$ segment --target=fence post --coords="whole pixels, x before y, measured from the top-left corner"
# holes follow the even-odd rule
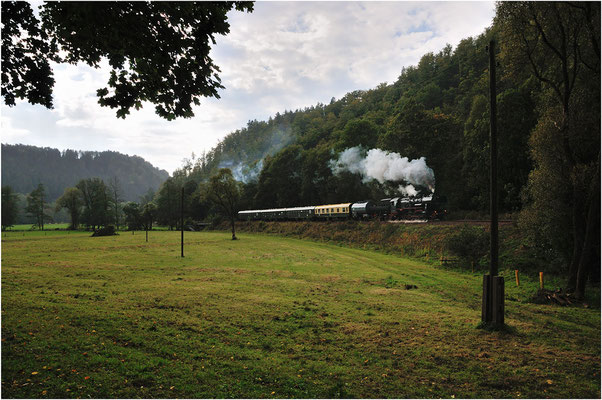
[[[520,286],[519,277],[519,273],[517,268],[515,271],[516,285],[519,286]]]

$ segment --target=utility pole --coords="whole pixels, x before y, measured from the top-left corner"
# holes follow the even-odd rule
[[[500,327],[504,325],[504,278],[498,276],[499,253],[498,214],[497,162],[497,121],[496,98],[496,85],[495,42],[491,40],[488,47],[489,55],[490,89],[490,208],[491,216],[490,235],[490,266],[489,275],[484,275],[483,284],[482,322],[486,324],[493,325]]]
[[[491,165],[490,170],[490,199],[491,221],[490,229],[491,231],[491,237],[490,250],[491,254],[490,273],[491,276],[498,276],[498,265],[499,261],[498,250],[499,235],[498,234],[498,201],[497,178],[497,161],[498,157],[497,150],[497,118],[496,95],[496,70],[494,50],[495,41],[491,40],[489,47],[490,79],[490,161]]]

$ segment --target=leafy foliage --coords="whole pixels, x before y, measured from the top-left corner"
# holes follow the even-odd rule
[[[465,262],[472,266],[478,265],[479,261],[489,252],[489,234],[480,227],[476,226],[464,225],[456,232],[448,236],[446,240],[447,249],[453,254],[461,258]]]
[[[12,226],[16,223],[17,219],[18,211],[18,204],[16,195],[10,186],[2,186],[2,191],[1,204],[2,212],[1,216],[2,226],[2,230]]]
[[[143,226],[143,222],[139,204],[135,202],[127,202],[123,207],[123,211],[125,215],[125,222],[128,230],[140,230]]]
[[[96,68],[105,57],[112,69],[107,87],[97,90],[100,104],[117,110],[117,117],[125,118],[132,108],[139,109],[145,101],[153,103],[157,114],[167,120],[193,116],[192,105],[200,105],[200,97],[219,97],[217,90],[223,88],[218,74],[219,69],[209,56],[210,44],[215,44],[215,35],[229,33],[227,14],[233,8],[240,11],[253,11],[253,2],[45,2],[41,7],[41,23],[34,15],[28,3],[15,1],[2,2],[2,94],[7,105],[14,105],[16,97],[51,108],[53,80],[49,60],[74,64],[82,61]],[[23,38],[22,31],[28,32]]]
[[[111,199],[109,190],[104,181],[98,178],[89,178],[80,181],[76,186],[81,192],[83,200],[83,210],[81,219],[84,224],[94,230],[98,227],[104,227],[110,224],[112,219],[110,213],[110,209]]]
[[[527,68],[542,86],[540,97],[540,119],[531,139],[531,153],[535,163],[527,188],[528,204],[522,215],[522,225],[534,233],[538,244],[552,247],[565,264],[569,264],[567,286],[575,291],[576,297],[582,297],[590,275],[600,268],[600,231],[599,227],[600,209],[600,3],[569,3],[509,2],[497,4],[496,20],[504,37],[502,54],[509,67],[509,73],[516,75],[521,68]],[[568,252],[564,243],[573,242]]]
[[[232,240],[236,240],[235,229],[235,223],[239,207],[239,202],[241,194],[240,184],[235,181],[230,170],[226,168],[219,171],[216,175],[211,178],[207,189],[207,196],[209,200],[219,207],[220,212],[230,220],[232,233]]]
[[[25,211],[29,214],[34,218],[39,229],[44,230],[44,223],[50,221],[51,217],[48,213],[47,208],[47,204],[46,193],[44,185],[41,183],[32,191],[31,191],[27,197],[27,205]]]
[[[67,209],[70,215],[71,221],[70,229],[78,229],[79,223],[80,222],[81,208],[84,204],[83,197],[81,190],[75,187],[67,188],[63,194],[56,202],[56,209],[59,210],[63,208]]]
[[[16,99],[25,99],[32,104],[39,104],[52,109],[52,88],[54,84],[53,74],[49,62],[50,47],[46,33],[40,28],[40,22],[34,15],[30,3],[23,1],[3,1],[1,5],[2,19],[2,29],[1,58],[2,64],[1,75],[2,95],[6,104],[14,107]]]

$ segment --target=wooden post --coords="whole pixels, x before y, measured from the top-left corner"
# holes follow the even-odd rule
[[[518,286],[520,286],[519,278],[519,274],[518,270],[519,269],[515,270],[515,274],[516,284]]]
[[[504,278],[500,276],[494,276],[491,283],[492,287],[492,317],[491,321],[495,323],[499,327],[504,326],[504,314],[505,310],[504,301],[505,293],[504,282]]]
[[[543,290],[544,289],[544,285],[543,272],[539,272],[540,288],[541,289]]]
[[[485,275],[483,281],[482,322],[488,324],[495,324],[499,326],[504,325],[504,278],[498,276],[499,252],[498,211],[497,166],[497,129],[496,98],[495,43],[492,39],[487,49],[489,53],[490,105],[490,211],[491,215],[490,230],[490,268],[489,275]]]
[[[148,242],[148,228],[146,231],[146,242]]]
[[[488,323],[492,321],[492,304],[491,297],[492,293],[491,286],[491,275],[483,275],[483,286],[482,309],[482,322]]]

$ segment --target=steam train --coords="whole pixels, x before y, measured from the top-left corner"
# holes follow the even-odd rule
[[[442,208],[444,201],[430,197],[385,198],[378,201],[369,200],[352,203],[344,203],[301,207],[254,210],[246,210],[238,212],[238,218],[245,221],[258,220],[272,221],[283,220],[336,220],[347,219],[364,220],[369,219],[392,220],[431,220],[444,218],[446,211]]]

